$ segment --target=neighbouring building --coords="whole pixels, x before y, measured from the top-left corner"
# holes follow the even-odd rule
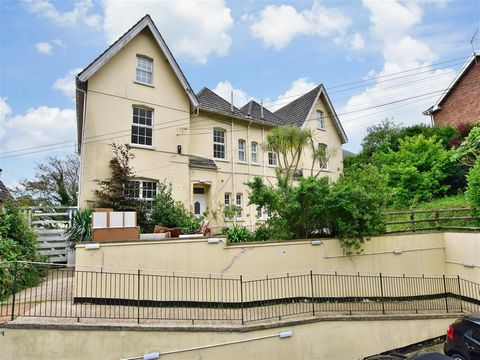
[[[322,84],[273,113],[253,100],[239,109],[206,87],[195,94],[148,14],[136,24],[90,64],[77,77],[77,102],[78,150],[81,156],[79,205],[85,208],[94,197],[95,180],[110,176],[108,164],[112,154],[109,144],[114,142],[118,144],[128,143],[132,146],[135,157],[132,162],[136,178],[128,190],[126,196],[135,196],[151,202],[155,196],[158,182],[165,180],[173,185],[173,196],[198,216],[208,211],[218,212],[226,205],[236,205],[240,211],[236,223],[251,226],[266,219],[268,215],[248,203],[248,187],[244,184],[255,176],[261,176],[265,182],[274,184],[278,161],[277,154],[265,152],[261,146],[272,127],[287,124],[314,130],[316,145],[326,148],[328,161],[315,164],[315,171],[321,170],[332,179],[337,179],[342,169],[342,144],[347,143],[347,137]],[[307,176],[311,170],[311,152],[308,148],[302,155],[300,168]],[[223,226],[226,220],[218,214],[212,226]]]
[[[1,179],[2,169],[0,169],[0,206],[2,206],[6,200],[9,195],[10,197],[10,193],[7,187],[6,187]]]
[[[463,123],[468,124],[474,124],[480,121],[480,53],[477,52],[470,57],[459,72],[447,89],[441,96],[434,105],[425,111],[423,115],[429,115],[432,121],[432,125],[443,126],[448,124],[455,126]]]

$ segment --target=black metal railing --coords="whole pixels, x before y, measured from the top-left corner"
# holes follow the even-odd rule
[[[78,270],[47,264],[18,262],[0,264],[0,320],[6,321],[21,317],[75,318],[79,321],[84,318],[147,320],[169,320],[194,322],[205,321],[216,321],[242,323],[305,316],[324,316],[330,314],[346,315],[359,314],[382,314],[470,312],[480,311],[480,284],[459,277],[445,276],[413,276],[409,275],[317,273],[313,271],[301,273],[270,276],[184,275],[172,273],[157,274],[147,273],[140,270],[128,272]],[[38,279],[29,279],[30,274],[39,275]]]

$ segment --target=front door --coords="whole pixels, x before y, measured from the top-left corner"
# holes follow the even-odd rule
[[[198,187],[193,188],[193,204],[194,214],[198,217],[200,217],[206,210],[206,203],[205,190],[202,186],[202,188]]]

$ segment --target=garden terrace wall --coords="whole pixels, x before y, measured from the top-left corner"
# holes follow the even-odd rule
[[[76,270],[95,270],[127,272],[135,273],[140,268],[142,272],[155,271],[169,271],[178,274],[199,273],[233,275],[243,274],[248,280],[268,274],[283,274],[309,270],[326,272],[333,271],[348,273],[357,273],[424,274],[440,274],[459,275],[477,282],[480,278],[479,233],[464,234],[435,232],[431,233],[394,235],[375,237],[364,244],[363,254],[349,257],[344,255],[337,239],[322,239],[321,245],[312,245],[310,240],[276,242],[248,243],[227,246],[224,238],[218,243],[208,243],[206,239],[183,239],[164,241],[148,241],[101,244],[99,249],[87,250],[84,245],[77,245]],[[469,267],[462,266],[467,261],[477,266]]]

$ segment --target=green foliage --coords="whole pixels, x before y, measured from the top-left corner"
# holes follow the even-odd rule
[[[342,248],[349,254],[361,251],[361,247],[366,238],[385,232],[384,218],[382,214],[385,208],[387,197],[386,179],[374,166],[370,165],[353,168],[341,175],[340,179],[332,185],[327,202],[328,215],[333,226],[332,232],[340,239]]]
[[[422,135],[415,137],[408,137],[404,140],[399,140],[400,145],[398,151],[394,151],[391,149],[385,152],[375,153],[373,159],[374,164],[387,176],[388,184],[393,193],[393,204],[399,207],[411,205],[418,201],[428,201],[435,197],[443,196],[451,186],[443,182],[447,176],[447,169],[452,165],[451,154],[452,150],[446,151],[443,147],[441,141],[437,141],[435,137],[431,138],[426,138]]]
[[[362,153],[365,157],[367,159],[372,156],[374,152],[378,151],[380,147],[384,148],[388,147],[396,141],[401,130],[401,126],[397,125],[391,120],[385,119],[380,124],[368,127],[367,130],[367,134],[364,138],[361,144],[362,146]]]
[[[279,157],[279,171],[283,181],[290,183],[293,181],[293,177],[297,170],[303,150],[309,143],[312,134],[307,130],[301,129],[295,126],[280,126],[272,129],[268,134],[264,146],[265,150],[277,153]]]
[[[15,188],[13,191],[15,198],[22,201],[26,205],[51,205],[74,206],[77,204],[78,181],[79,158],[76,154],[72,154],[60,159],[57,155],[47,157],[45,162],[35,166],[35,180],[29,180],[25,178],[20,180],[20,186]]]
[[[261,224],[256,228],[254,232],[253,237],[255,241],[266,241],[271,239],[273,235],[272,229],[266,224]]]
[[[121,145],[111,144],[113,156],[109,163],[111,174],[109,178],[102,180],[96,179],[95,181],[100,188],[93,191],[96,198],[93,206],[101,208],[111,208],[117,211],[136,211],[138,224],[143,227],[146,222],[147,203],[133,196],[128,196],[131,189],[131,182],[134,178],[134,174],[129,162],[135,157],[131,152],[131,147],[127,144]]]
[[[70,248],[74,248],[78,242],[88,242],[92,240],[91,227],[91,219],[92,213],[91,209],[79,209],[75,214],[73,218],[72,225],[65,233]]]
[[[8,198],[4,205],[0,210],[0,278],[4,279],[0,292],[0,298],[6,296],[11,288],[11,283],[13,280],[13,276],[10,262],[21,261],[26,261],[39,262],[46,261],[45,257],[41,256],[38,251],[38,246],[35,232],[30,228],[25,218],[20,209],[11,198]],[[37,285],[44,273],[43,271],[35,267],[30,267],[18,273],[17,283],[18,283],[17,289]]]
[[[199,229],[201,220],[185,208],[182,203],[174,201],[172,194],[172,185],[164,182],[159,182],[157,189],[157,195],[154,201],[152,209],[150,214],[150,218],[155,224],[170,228],[174,228],[178,227],[182,228],[182,233],[192,233]]]
[[[331,185],[326,177],[318,179],[311,177],[301,179],[297,186],[287,186],[274,188],[264,184],[259,177],[247,184],[251,190],[250,203],[269,209],[272,213],[265,226],[259,230],[258,240],[273,239],[292,239],[328,236],[338,236],[346,253],[357,252],[367,237],[381,233],[384,228],[381,212],[384,208],[386,196],[386,180],[373,165],[356,167],[344,175],[335,183]]]
[[[467,198],[474,210],[477,215],[480,215],[480,158],[478,158],[467,176],[468,185],[466,193]]]
[[[227,241],[230,243],[235,243],[246,242],[251,241],[253,237],[251,232],[246,228],[242,226],[234,225],[234,226],[227,229],[225,234],[227,237]]]
[[[476,161],[480,156],[480,122],[472,128],[470,132],[461,145],[453,155],[454,159],[459,161],[463,164],[469,167],[473,167]]]

